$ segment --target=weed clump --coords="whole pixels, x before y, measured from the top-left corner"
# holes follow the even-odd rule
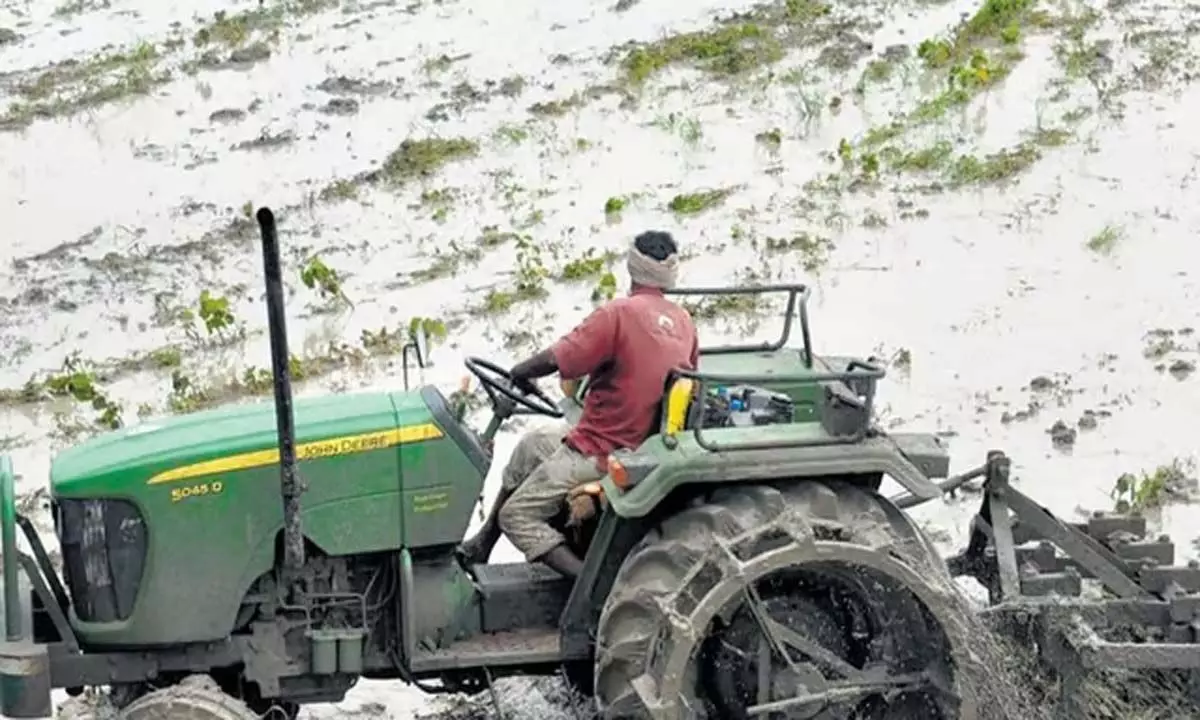
[[[1034,6],[1034,0],[986,0],[980,10],[963,25],[958,34],[958,42],[968,42],[988,38],[998,38],[1006,42],[1014,42],[1019,36],[1021,23],[1029,16]]]
[[[1010,180],[1030,167],[1040,159],[1042,153],[1031,143],[1023,143],[1013,148],[1008,148],[982,158],[971,155],[960,156],[948,170],[947,179],[952,186],[983,185],[1004,182]]]
[[[677,195],[668,203],[668,209],[677,214],[684,215],[697,214],[703,212],[723,203],[734,191],[731,187]]]
[[[1124,234],[1122,229],[1116,226],[1108,225],[1089,239],[1086,244],[1088,250],[1101,254],[1110,254],[1119,243]]]
[[[575,258],[566,263],[561,270],[560,279],[568,282],[586,279],[597,278],[605,274],[607,268],[616,259],[616,254],[610,251],[600,253],[594,248],[589,248]]]
[[[818,20],[831,14],[831,6],[817,0],[785,0],[762,4],[747,12],[735,14],[719,21],[713,28],[670,36],[652,43],[639,44],[625,51],[621,64],[626,80],[638,85],[655,73],[673,64],[692,63],[705,72],[721,76],[739,75],[782,60],[786,47],[837,41],[837,32],[828,24],[817,24]]]
[[[706,72],[722,75],[734,75],[778,61],[783,55],[782,45],[770,30],[752,22],[748,22],[672,36],[652,44],[636,47],[629,51],[621,63],[627,79],[633,83],[641,83],[655,73],[675,63],[693,62]]]
[[[1136,474],[1126,473],[1117,478],[1111,491],[1110,495],[1114,501],[1114,511],[1121,513],[1141,513],[1160,508],[1171,502],[1190,502],[1195,500],[1197,495],[1197,481],[1193,475],[1195,466],[1177,459],[1168,464],[1159,466],[1152,471]]]
[[[0,120],[0,127],[17,128],[25,126],[35,119],[64,116],[80,110],[131,96],[142,95],[170,79],[170,72],[155,70],[161,57],[160,50],[152,43],[142,42],[130,50],[101,55],[81,62],[67,61],[46,69],[31,80],[16,84],[15,91],[23,100],[11,104]]]
[[[475,156],[478,151],[478,145],[475,141],[464,138],[432,138],[420,140],[406,140],[387,157],[377,176],[370,179],[382,179],[394,184],[400,184],[417,178],[428,177],[436,173],[447,164]]]

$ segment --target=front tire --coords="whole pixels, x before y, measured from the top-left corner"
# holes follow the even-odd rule
[[[193,674],[176,685],[156,690],[141,697],[124,708],[119,715],[119,720],[259,720],[259,714],[252,711],[245,703],[223,692],[210,676]]]

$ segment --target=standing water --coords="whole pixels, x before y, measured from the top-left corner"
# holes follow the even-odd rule
[[[1112,507],[1114,482],[1124,473],[1176,481],[1191,476],[1200,388],[1195,381],[1199,210],[1194,201],[1200,157],[1190,120],[1200,108],[1200,90],[1193,85],[1200,6],[1144,0],[984,0],[713,2],[533,2],[267,0],[256,2],[114,0],[0,1],[0,218],[0,449],[16,463],[26,510],[41,506],[52,452],[101,430],[270,394],[254,207],[268,204],[279,212],[299,393],[398,386],[400,337],[417,321],[441,342],[425,379],[451,391],[467,354],[511,363],[550,341],[627,281],[614,256],[638,230],[668,228],[685,246],[684,281],[691,286],[799,280],[812,284],[816,351],[888,358],[882,399],[887,427],[937,431],[951,438],[955,464],[974,466],[991,447],[1012,455],[1022,489],[1064,517]],[[710,302],[694,308],[705,344],[776,331],[773,305]],[[406,715],[429,700],[396,684],[363,682],[337,707],[312,707],[311,716]],[[932,502],[914,511],[947,553],[964,543],[973,500]],[[1190,557],[1197,512],[1174,493],[1137,496]],[[551,684],[511,682],[501,698],[520,717],[555,716],[562,692]],[[514,424],[496,445],[502,460],[523,428]]]

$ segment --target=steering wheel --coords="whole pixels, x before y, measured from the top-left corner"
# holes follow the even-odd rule
[[[534,385],[531,392],[524,392],[518,389],[513,382],[510,372],[489,361],[476,357],[468,357],[464,363],[468,370],[478,378],[494,407],[501,407],[497,393],[518,407],[518,411],[523,410],[525,414],[543,415],[554,418],[563,418],[564,414],[554,401]]]

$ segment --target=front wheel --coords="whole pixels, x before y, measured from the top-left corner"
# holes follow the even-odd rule
[[[153,691],[139,698],[121,710],[118,716],[119,720],[259,720],[260,715],[251,710],[245,703],[223,692],[213,679],[204,675],[195,675],[184,679],[179,684]]]
[[[718,490],[655,528],[625,559],[602,612],[598,630],[594,682],[598,709],[603,718],[708,719],[791,718],[821,720],[970,720],[978,716],[972,678],[982,678],[965,648],[966,618],[972,617],[933,547],[908,517],[874,492],[852,484],[805,480],[771,485],[730,486]]]

